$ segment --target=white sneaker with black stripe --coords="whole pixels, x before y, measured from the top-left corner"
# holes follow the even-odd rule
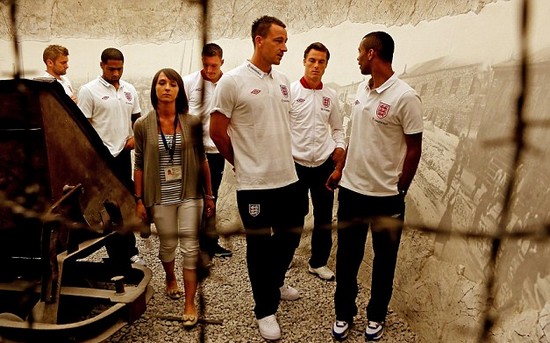
[[[134,263],[142,266],[146,266],[146,262],[138,255],[137,254],[133,256],[130,259],[131,264],[135,264]]]
[[[332,329],[332,333],[333,337],[337,340],[344,340],[348,335],[350,327],[350,324],[346,321],[342,321],[336,320],[333,325]]]
[[[369,321],[365,331],[365,339],[368,341],[376,341],[381,339],[383,335],[384,331],[384,322],[381,322]]]

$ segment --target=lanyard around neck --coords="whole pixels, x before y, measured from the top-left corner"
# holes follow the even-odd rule
[[[174,131],[171,148],[169,147],[161,126],[160,121],[160,119],[157,112],[156,120],[157,118],[157,123],[160,132],[164,147],[169,154],[170,158],[170,163],[172,163],[176,145],[176,133],[179,119],[177,114],[175,115],[174,124]]]

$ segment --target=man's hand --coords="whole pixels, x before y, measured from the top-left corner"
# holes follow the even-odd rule
[[[211,198],[205,197],[204,200],[204,211],[207,218],[208,218],[212,217],[215,213],[215,211],[216,209],[214,200]]]
[[[134,138],[133,136],[129,138],[128,139],[126,142],[124,149],[126,150],[130,150],[134,149]]]
[[[331,173],[331,174],[327,180],[325,186],[328,190],[333,191],[337,188],[338,188],[338,185],[342,176],[342,172],[340,170],[336,169]]]
[[[148,223],[148,217],[147,212],[142,200],[141,199],[136,202],[135,215],[144,223]]]
[[[328,190],[333,191],[337,188],[342,176],[342,171],[344,167],[345,163],[346,155],[346,151],[341,148],[335,148],[332,154],[332,158],[335,166],[335,170],[331,174],[326,182],[325,186]]]

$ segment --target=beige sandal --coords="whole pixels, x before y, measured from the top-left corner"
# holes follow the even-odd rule
[[[183,292],[178,286],[177,288],[169,289],[166,290],[166,295],[173,300],[177,300],[181,298],[183,296]]]
[[[196,314],[184,314],[182,318],[183,320],[183,326],[186,328],[191,328],[195,326],[197,324],[198,320],[198,315]]]

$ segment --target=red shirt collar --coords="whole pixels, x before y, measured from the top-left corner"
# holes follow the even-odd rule
[[[313,89],[307,82],[304,76],[300,80],[300,82],[304,88],[309,89]],[[321,81],[319,84],[314,90],[321,90],[323,88],[323,84]]]

